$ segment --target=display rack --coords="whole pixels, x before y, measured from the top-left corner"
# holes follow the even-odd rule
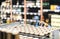
[[[19,5],[19,2],[17,2],[18,4],[17,5],[12,5],[12,2],[10,7],[10,9],[5,9],[5,11],[2,9],[3,7],[2,5],[1,8],[2,10],[1,11],[2,14],[3,14],[3,11],[5,14],[4,16],[7,20],[6,13],[12,13],[10,14],[10,18],[12,20],[13,17],[13,14],[17,14],[18,15],[19,14],[19,16],[21,15],[24,15],[24,18],[20,20],[24,20],[25,21],[26,20],[26,21],[36,22],[36,20],[33,20],[33,19],[27,19],[27,15],[39,15],[40,16],[41,15],[41,18],[40,18],[41,20],[40,21],[42,20],[42,15],[44,12],[51,12],[52,10],[49,9],[43,9],[43,10],[41,10],[43,8],[41,3],[41,0],[40,0],[40,3],[39,3],[40,5],[34,5],[32,6],[32,5],[29,6],[29,5],[26,4],[26,5]],[[39,11],[38,12],[29,12],[27,10],[30,7],[30,8],[33,8],[33,7],[35,8],[38,7],[39,8]],[[21,12],[21,8],[23,7],[24,8],[24,12]],[[53,12],[60,12],[60,10],[55,10]],[[17,10],[12,8],[19,8],[19,10]],[[3,18],[3,15],[2,15],[2,18]],[[14,19],[16,19],[15,17]],[[38,4],[38,3],[35,3]],[[24,22],[24,23],[26,23]],[[25,3],[24,3],[25,4]],[[42,7],[42,8],[41,7]],[[42,14],[41,13],[42,13]],[[25,14],[25,15],[24,15]],[[26,17],[25,17],[26,16]],[[19,18],[19,17],[18,17]]]
[[[10,3],[11,5],[6,8],[10,7],[10,9],[6,9],[4,10],[4,9],[2,9],[4,5],[2,4],[1,8],[2,10],[1,10],[1,12],[3,14],[4,11],[4,16],[7,19],[6,17],[6,13],[11,13],[10,15],[10,18],[12,22],[12,11],[14,13],[14,10],[12,10],[12,3],[11,3],[11,0]],[[26,21],[26,13],[29,14],[29,13],[26,12],[26,5],[24,1],[24,14],[25,14],[24,17]],[[36,7],[36,6],[33,6],[33,7]],[[34,14],[35,16],[36,14]],[[22,5],[21,6],[23,7]],[[33,14],[31,13],[31,14]],[[3,17],[3,15],[2,16]],[[25,0],[24,0],[25,1]],[[6,6],[5,7],[6,7]],[[14,7],[14,6],[13,6]],[[20,6],[19,7],[20,7]],[[16,12],[15,13],[16,13]],[[18,12],[17,12],[18,13]],[[20,13],[21,13],[21,12]]]
[[[24,19],[26,25],[26,8],[27,4],[26,6],[26,0],[24,0],[24,14],[25,12],[24,16],[25,20]],[[41,22],[42,20],[42,11],[43,13],[42,9],[43,11],[43,6],[42,5],[43,1],[41,0],[40,0],[41,2],[41,8],[40,6],[41,10],[41,14],[40,12],[41,16]]]

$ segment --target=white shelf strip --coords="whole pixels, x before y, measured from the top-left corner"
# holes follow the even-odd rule
[[[43,12],[53,11],[52,10],[48,9],[43,9]],[[11,10],[7,9],[6,8],[5,12],[10,12]],[[60,12],[60,10],[54,10],[54,12]],[[15,12],[13,13],[17,12],[15,9],[11,11],[13,12]],[[4,10],[0,10],[0,11],[4,12]],[[40,10],[39,11],[40,13]]]
[[[35,6],[37,5],[33,6],[28,6],[26,7],[31,7],[32,9],[32,7],[36,8],[36,7],[40,8],[40,6]],[[19,5],[18,7],[24,7],[24,5]],[[16,5],[13,5],[13,7],[17,7]]]
[[[25,14],[30,15],[41,15],[38,13],[30,13],[28,12]],[[12,13],[19,14],[24,14],[24,12],[14,12]]]
[[[36,22],[36,20],[31,19],[27,19],[27,21],[34,22]],[[22,20],[24,21],[24,19],[19,19]],[[39,23],[39,20],[38,21]]]

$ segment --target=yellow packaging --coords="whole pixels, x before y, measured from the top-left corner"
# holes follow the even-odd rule
[[[8,23],[6,24],[10,24],[11,22],[9,18],[8,18],[6,22]]]
[[[56,6],[58,5],[51,5],[50,8],[50,10],[54,11],[55,9],[56,11]]]

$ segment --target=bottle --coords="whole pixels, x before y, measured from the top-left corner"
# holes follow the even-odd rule
[[[8,23],[6,24],[10,24],[10,18],[7,18],[6,22]]]

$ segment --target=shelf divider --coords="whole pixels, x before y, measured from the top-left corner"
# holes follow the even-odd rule
[[[12,21],[12,14],[13,16],[12,11],[12,0],[10,0],[11,4],[10,8],[11,6],[11,13],[10,18],[11,16],[11,23]]]
[[[40,4],[41,8],[40,6],[40,12],[41,10],[40,14],[41,16],[40,20],[41,18],[40,22],[44,21],[43,20],[43,0],[40,0],[41,3]],[[41,24],[41,26],[42,26],[42,25]]]
[[[26,15],[27,11],[25,10],[27,10],[26,5],[27,7],[26,0],[24,0],[24,24],[26,27]]]

